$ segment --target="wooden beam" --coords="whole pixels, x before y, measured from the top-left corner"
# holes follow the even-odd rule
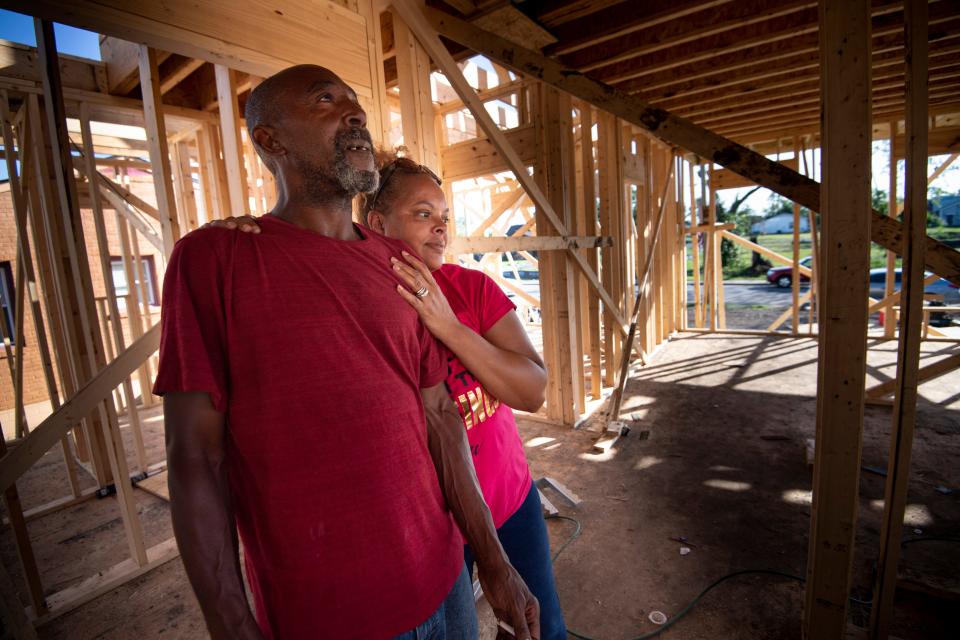
[[[543,192],[528,173],[525,165],[490,117],[452,58],[422,12],[411,0],[397,0],[393,3],[400,11],[408,25],[434,61],[450,81],[459,96],[470,109],[481,128],[503,157],[519,182],[559,235],[564,236],[569,235],[567,227],[555,212]],[[575,264],[584,274],[615,318],[620,331],[626,334],[627,328],[623,317],[614,301],[600,283],[597,276],[583,258],[574,250],[567,250]]]
[[[165,125],[162,115],[162,101],[159,83],[159,76],[155,50],[142,44],[139,49],[139,63],[144,111],[145,127],[150,147],[150,157],[152,168],[152,174],[161,228],[165,256],[169,256],[181,234],[173,188],[172,177]]]
[[[161,82],[159,86],[160,95],[165,94],[203,65],[206,61],[202,59],[190,58],[184,58],[177,67],[177,68],[171,71]]]
[[[871,181],[870,69],[869,64],[870,0],[850,0],[842,3],[820,0],[820,16],[823,126],[822,165],[823,186],[820,205],[823,216],[822,259],[820,297],[823,308],[819,332],[816,446],[803,633],[805,638],[840,638],[845,634],[858,508],[866,362],[867,317],[863,303],[868,293]]]
[[[559,43],[544,48],[544,53],[551,56],[564,55],[644,29],[663,24],[682,20],[698,11],[712,9],[731,2],[731,0],[678,0],[666,5],[657,3],[643,4],[619,2],[589,14],[590,29],[585,29],[581,21],[574,21],[550,28],[552,32],[557,38]]]
[[[811,7],[815,16],[815,4],[808,0],[741,0],[693,12],[681,19],[650,25],[601,44],[560,56],[564,64],[585,72],[606,67],[621,62],[679,45],[695,43],[711,37],[718,37],[737,34],[739,41],[751,38],[751,34],[766,35],[768,24],[789,17],[797,28],[803,24],[805,17],[809,16]]]
[[[669,144],[676,145],[723,166],[813,211],[820,211],[820,184],[774,162],[743,146],[714,133],[578,73],[532,51],[523,49],[497,36],[440,12],[427,9],[426,14],[431,23],[443,36],[460,43],[518,72],[543,81],[610,112],[647,131]],[[926,243],[927,269],[955,283],[960,284],[960,252],[927,236]],[[891,250],[897,250],[902,242],[902,225],[874,211],[870,219],[871,240]]]
[[[247,216],[249,207],[246,186],[246,180],[242,157],[242,145],[240,137],[238,104],[236,98],[235,79],[233,69],[216,64],[215,69],[217,92],[220,111],[221,138],[223,145],[223,155],[226,168],[231,216]]]
[[[927,26],[928,6],[926,0],[906,0],[905,6],[906,77],[906,113],[905,124],[906,156],[904,225],[905,233],[902,261],[903,280],[900,293],[902,313],[899,335],[895,391],[877,573],[869,634],[870,640],[887,640],[892,625],[903,524],[909,481],[912,446],[916,419],[923,316],[924,242],[927,214],[927,131],[928,125],[927,102],[928,89]]]
[[[512,252],[524,250],[531,251],[578,249],[591,249],[612,246],[612,238],[608,236],[539,236],[517,237],[459,237],[451,239],[447,246],[446,253],[455,255],[466,253],[493,253]]]
[[[3,4],[6,8],[56,21],[165,51],[233,67],[241,71],[265,78],[291,65],[321,61],[364,97],[372,95],[363,18],[354,11],[329,0],[321,0],[285,5],[279,10],[267,5],[247,5],[241,13],[232,4],[205,4],[200,12],[194,0],[166,0],[162,3],[133,4],[120,0],[105,2],[94,0],[8,0]]]

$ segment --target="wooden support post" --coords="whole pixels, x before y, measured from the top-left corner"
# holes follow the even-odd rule
[[[793,240],[792,247],[793,251],[792,256],[793,259],[791,277],[792,298],[791,307],[792,311],[791,316],[791,331],[793,335],[797,335],[799,328],[799,310],[800,284],[802,279],[799,270],[800,266],[799,263],[800,259],[799,250],[801,221],[800,210],[800,205],[794,201],[792,205],[793,213],[793,231],[792,236]],[[799,161],[799,141],[797,136],[793,136],[793,150],[795,159]]]
[[[575,274],[568,260],[568,252],[551,252],[540,253],[539,262],[545,365],[554,374],[549,376],[547,392],[547,413],[549,418],[573,426],[584,410],[577,389],[576,381],[582,377],[582,357],[577,348],[576,326],[571,324],[571,316],[576,319]],[[554,210],[562,219],[565,225],[571,225],[574,195],[569,180],[569,170],[573,162],[573,147],[570,97],[551,87],[543,86],[538,100],[540,116],[537,121],[540,131],[541,165],[534,172]],[[543,212],[538,208],[536,213],[538,235],[555,235],[557,230],[551,227]]]
[[[145,127],[149,146],[153,180],[159,215],[165,255],[169,256],[173,249],[174,244],[180,237],[180,228],[173,189],[171,168],[168,150],[157,64],[156,50],[144,45],[139,45],[139,62],[140,84],[142,90]]]
[[[222,149],[225,164],[231,216],[241,216],[249,213],[249,207],[245,175],[242,157],[242,147],[239,128],[239,114],[236,93],[235,75],[233,69],[217,64],[215,68],[215,74],[220,115]]]
[[[903,521],[909,484],[911,454],[915,423],[923,309],[924,247],[927,211],[928,73],[928,4],[922,0],[912,0],[904,4],[905,26],[905,134],[906,154],[904,230],[905,234],[902,263],[901,307],[903,311],[900,329],[897,365],[897,384],[892,415],[891,438],[885,487],[884,511],[880,539],[880,549],[869,633],[870,640],[887,640],[892,622]]]
[[[608,113],[598,112],[598,124],[599,213],[600,233],[613,236],[613,246],[607,251],[602,251],[600,273],[603,286],[607,291],[614,292],[618,289],[618,277],[621,272],[620,252],[622,244],[618,222],[621,217],[622,200],[620,196],[621,174],[620,168],[619,137],[615,118]],[[616,382],[617,363],[620,359],[621,340],[619,333],[614,329],[615,323],[611,310],[607,307],[604,314],[604,338],[603,342],[604,382],[605,386],[613,386]]]
[[[895,142],[898,124],[896,119],[892,119],[889,124],[890,132],[888,199],[888,216],[893,217],[897,215],[899,208],[897,200],[898,174],[898,162],[895,152]],[[884,297],[888,299],[895,291],[895,280],[896,252],[888,249],[886,253],[886,275]],[[897,318],[892,304],[884,309],[884,335],[888,338],[893,338],[897,327]]]
[[[106,292],[106,301],[113,331],[113,339],[116,343],[118,352],[125,351],[122,327],[119,320],[120,316],[110,260],[110,249],[105,226],[103,209],[100,198],[100,189],[96,179],[96,169],[92,136],[90,128],[89,104],[80,103],[80,121],[84,160],[87,174],[90,178],[88,182],[89,193],[100,259],[100,265]],[[133,437],[135,453],[140,473],[147,472],[147,461],[137,405],[130,378],[126,378],[123,383],[123,390],[129,418],[131,433]],[[104,331],[104,342],[110,344],[111,337]]]
[[[851,0],[841,3],[819,0],[822,131],[822,183],[820,208],[823,213],[822,302],[818,363],[816,446],[813,483],[813,502],[803,626],[804,638],[842,638],[846,634],[848,601],[858,509],[866,359],[867,316],[863,301],[867,298],[871,217],[871,133],[870,0]]]
[[[594,109],[587,103],[581,102],[581,145],[583,181],[582,192],[586,226],[581,230],[584,234],[597,235],[599,231],[597,221],[596,172],[592,134]],[[588,333],[589,355],[591,382],[591,397],[598,400],[601,396],[602,386],[600,315],[600,301],[597,293],[588,286],[584,288],[586,295],[586,307],[588,321],[585,327]],[[587,261],[594,272],[598,272],[598,251],[588,251]]]
[[[699,241],[700,235],[696,232],[690,233],[692,244],[692,267],[694,282],[695,318],[695,327],[704,328],[702,293],[701,295],[701,282]],[[695,184],[696,163],[691,161],[689,168],[689,185],[690,197],[691,227],[698,227],[702,222],[696,197]]]
[[[808,335],[812,335],[814,326],[817,321],[819,305],[819,284],[820,262],[819,241],[816,214],[811,208],[808,212],[811,242],[811,258],[812,274],[810,280],[808,315]],[[807,145],[801,139],[801,149],[804,175],[812,178],[814,171],[812,160],[814,153],[811,143],[810,153],[811,161],[807,162]]]

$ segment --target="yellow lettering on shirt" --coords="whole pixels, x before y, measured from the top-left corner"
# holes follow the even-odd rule
[[[474,425],[471,409],[465,394],[460,394],[457,399],[457,402],[460,408],[464,421],[466,429],[470,430]]]
[[[479,386],[472,390],[468,390],[465,394],[461,394],[455,399],[458,405],[464,421],[465,427],[468,431],[493,416],[500,406],[500,401]]]

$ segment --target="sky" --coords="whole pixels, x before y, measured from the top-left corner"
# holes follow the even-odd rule
[[[98,34],[73,27],[55,23],[54,30],[58,52],[92,59],[100,61],[99,39]],[[33,18],[25,15],[6,10],[0,10],[0,38],[7,40],[32,46],[36,46]]]

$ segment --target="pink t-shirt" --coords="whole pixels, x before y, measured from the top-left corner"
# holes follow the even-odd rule
[[[154,392],[206,391],[227,420],[227,463],[234,506],[261,630],[266,638],[387,639],[417,626],[438,608],[463,567],[462,539],[442,495],[429,451],[420,389],[437,385],[444,379],[446,354],[398,292],[389,260],[407,246],[363,229],[364,240],[344,241],[324,237],[268,215],[260,219],[260,235],[213,228],[196,230],[179,241],[171,257],[165,277],[159,371]]]
[[[513,414],[510,408],[488,393],[474,376],[464,366],[456,356],[449,354],[446,386],[464,421],[476,471],[482,492],[497,528],[501,527],[519,508],[530,490],[531,477]],[[515,306],[490,277],[480,271],[465,268],[451,264],[446,264],[432,273],[460,322],[482,336]]]

